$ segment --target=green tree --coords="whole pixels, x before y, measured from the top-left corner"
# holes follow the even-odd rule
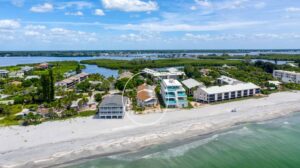
[[[102,101],[102,94],[98,93],[94,95],[94,97],[95,101],[100,102]]]
[[[50,80],[49,76],[50,75],[44,74],[41,75],[41,79],[42,95],[42,100],[45,101],[49,102],[50,100]]]
[[[49,87],[49,101],[53,101],[55,96],[55,88],[54,79],[52,67],[49,71],[50,84]]]
[[[80,64],[78,64],[76,68],[76,74],[80,74],[82,72]]]

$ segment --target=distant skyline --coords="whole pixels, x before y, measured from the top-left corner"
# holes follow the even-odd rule
[[[77,0],[0,0],[0,50],[136,50],[159,49],[286,49],[300,49],[300,1],[294,0],[171,0]]]

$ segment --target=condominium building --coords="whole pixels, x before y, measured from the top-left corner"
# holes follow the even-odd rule
[[[129,101],[127,97],[123,97],[120,95],[111,95],[105,97],[99,106],[99,110],[98,117],[101,119],[122,119],[124,116],[127,109],[129,105]]]
[[[169,68],[165,70],[167,71],[157,71],[152,69],[146,68],[142,71],[145,74],[149,75],[154,78],[157,79],[179,79],[181,77],[185,76],[185,73],[175,68]]]
[[[198,88],[194,93],[194,99],[199,102],[211,103],[213,102],[226,100],[244,97],[253,96],[260,93],[260,87],[252,83],[237,83],[239,84],[229,85],[218,86],[208,87],[198,87]]]
[[[163,79],[161,83],[161,92],[162,98],[167,108],[176,108],[176,107],[180,108],[187,107],[188,105],[187,96],[185,90],[179,81],[178,81],[174,79]]]
[[[289,71],[279,70],[274,70],[273,73],[273,77],[274,77],[280,80],[285,83],[295,83],[300,84],[300,73],[298,72]]]
[[[68,78],[56,83],[55,85],[58,86],[60,86],[68,88],[74,87],[77,83],[81,82],[86,79],[88,78],[88,74],[86,73],[81,73],[79,74],[78,74]]]

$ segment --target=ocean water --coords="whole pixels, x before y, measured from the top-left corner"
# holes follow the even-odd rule
[[[107,157],[93,158],[95,159],[81,161],[72,165],[64,166],[70,168],[300,168],[300,114],[296,114],[288,117],[260,123],[243,125],[221,133],[218,133],[204,137],[199,137],[187,140],[174,142],[169,144],[160,145],[151,147],[135,153],[116,155]]]

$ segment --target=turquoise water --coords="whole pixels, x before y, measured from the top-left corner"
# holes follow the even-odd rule
[[[81,163],[77,163],[77,165],[69,166],[69,168],[155,168],[239,168],[300,168],[300,114],[289,117],[261,123],[244,125],[225,132],[204,137],[199,137],[195,139],[181,142],[175,142],[171,144],[156,146],[146,149],[136,153],[119,155],[107,157],[98,158]]]

